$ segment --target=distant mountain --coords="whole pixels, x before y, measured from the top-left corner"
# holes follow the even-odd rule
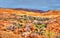
[[[40,10],[30,9],[18,8],[13,8],[16,10],[20,10],[29,11],[38,12],[43,13],[44,12],[48,12],[46,11]]]

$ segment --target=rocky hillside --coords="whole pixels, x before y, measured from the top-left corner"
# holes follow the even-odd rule
[[[0,38],[60,38],[60,10],[55,10],[43,11],[39,10],[25,9],[20,9],[22,8],[18,9],[14,9],[8,8],[10,9],[4,8],[0,8]]]

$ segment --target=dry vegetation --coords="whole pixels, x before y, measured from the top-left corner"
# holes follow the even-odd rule
[[[20,30],[16,29],[15,31],[12,32],[8,30],[7,30],[5,28],[7,25],[11,24],[9,22],[0,21],[0,25],[2,25],[2,26],[0,26],[0,38],[60,38],[59,32],[60,33],[60,10],[52,10],[44,13],[36,12],[37,13],[31,11],[30,13],[29,11],[24,11],[24,10],[12,10],[12,9],[4,9],[4,8],[0,8],[0,14],[4,13],[3,14],[17,14],[17,15],[26,14],[26,15],[30,15],[30,16],[48,17],[48,18],[53,18],[48,23],[46,28],[46,31],[45,31],[44,35],[31,35],[31,34],[29,34],[29,36],[25,37],[21,35],[21,33],[19,33],[19,30],[21,31],[23,31],[22,29],[19,29]],[[30,27],[33,28],[33,31],[34,31],[34,27]],[[4,18],[4,16],[1,17]],[[31,31],[30,33],[32,33]],[[4,25],[4,24],[6,24]],[[3,25],[2,24],[3,24]],[[6,25],[6,26],[5,26]]]

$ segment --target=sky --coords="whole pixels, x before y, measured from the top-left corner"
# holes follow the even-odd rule
[[[51,10],[60,10],[60,0],[0,0],[0,7],[5,8],[24,8],[31,9],[42,10],[46,10],[44,11]]]

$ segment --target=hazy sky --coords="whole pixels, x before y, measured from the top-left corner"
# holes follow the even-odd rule
[[[7,8],[28,8],[32,9],[45,10],[60,10],[60,0],[0,0],[0,7]]]

